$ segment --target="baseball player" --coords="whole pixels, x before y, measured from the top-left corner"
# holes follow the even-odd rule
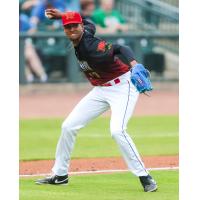
[[[157,190],[157,184],[146,169],[140,157],[135,145],[126,130],[127,124],[131,116],[137,101],[139,94],[152,90],[151,83],[149,79],[149,73],[142,64],[137,63],[137,62],[132,51],[129,47],[116,44],[111,44],[95,36],[95,27],[93,23],[82,18],[80,14],[76,12],[69,12],[63,13],[56,9],[46,9],[46,15],[51,19],[61,19],[63,24],[65,34],[71,41],[74,47],[76,56],[80,64],[80,68],[94,87],[76,106],[62,124],[62,128],[61,135],[58,142],[56,152],[56,157],[54,165],[52,169],[53,175],[49,177],[35,181],[38,184],[68,184],[68,172],[70,161],[70,156],[74,146],[76,137],[79,129],[83,128],[86,124],[106,111],[110,108],[111,110],[110,132],[112,137],[117,144],[128,167],[132,173],[138,177],[143,187],[145,192],[152,192]],[[123,56],[129,64],[126,64],[118,57]]]

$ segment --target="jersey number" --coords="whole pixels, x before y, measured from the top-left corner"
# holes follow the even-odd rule
[[[97,73],[93,71],[88,73],[88,74],[90,74],[88,75],[94,78],[98,78],[96,79],[101,78],[98,73]]]
[[[96,79],[101,78],[99,74],[97,72],[93,71],[91,67],[90,67],[86,61],[79,61],[81,69],[85,72],[88,72],[88,75],[93,78],[98,78]]]

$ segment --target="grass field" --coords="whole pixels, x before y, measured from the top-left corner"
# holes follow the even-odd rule
[[[142,188],[137,178],[130,173],[100,174],[93,175],[71,176],[68,186],[37,185],[33,182],[39,177],[29,178],[20,178],[20,200],[64,200],[68,199],[73,200],[162,200],[178,200],[178,170],[172,170],[170,171],[152,171],[151,173],[157,182],[159,187],[158,191],[154,193],[144,193]],[[178,116],[157,116],[155,117],[135,117],[130,120],[128,128],[128,132],[133,139],[141,155],[178,155]],[[54,159],[55,151],[57,142],[60,135],[60,129],[63,119],[39,119],[37,120],[20,120],[20,160]],[[117,146],[110,136],[109,127],[109,118],[104,117],[100,117],[81,130],[78,136],[72,158],[107,157],[120,156]]]
[[[70,177],[70,183],[66,186],[40,185],[36,185],[34,182],[38,178],[20,178],[20,200],[67,200],[65,199],[74,200],[162,200],[178,200],[178,171],[173,170],[171,171],[152,171],[151,173],[157,181],[159,188],[157,192],[151,193],[144,193],[138,179],[130,173],[105,174],[77,176]]]
[[[141,155],[178,155],[178,116],[156,116],[154,117],[134,117],[129,121],[128,132],[133,139]],[[38,119],[36,120],[20,120],[20,160],[54,159],[55,151],[57,142],[60,135],[60,129],[63,119]],[[104,157],[111,157],[120,155],[119,151],[113,139],[111,138],[109,128],[109,118],[103,117],[99,117],[82,129],[80,130],[72,156],[72,158]]]

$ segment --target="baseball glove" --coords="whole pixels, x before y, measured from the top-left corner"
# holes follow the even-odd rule
[[[139,92],[140,93],[146,93],[144,92],[149,91],[153,90],[153,89],[150,79],[150,72],[141,64],[137,64],[133,67],[132,67],[130,71],[131,71],[131,81],[137,89]]]

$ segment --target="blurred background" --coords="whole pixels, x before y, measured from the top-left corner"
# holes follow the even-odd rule
[[[67,11],[71,10],[78,11],[84,16],[91,19],[97,26],[97,35],[109,42],[129,45],[133,50],[138,61],[144,64],[151,72],[153,82],[160,83],[178,83],[179,75],[178,76],[179,64],[179,4],[178,0],[19,0],[19,81],[21,86],[44,84],[79,83],[89,84],[83,74],[79,71],[79,67],[75,57],[73,48],[71,44],[65,36],[60,21],[49,20],[44,17],[44,9],[53,7],[63,11]]]

